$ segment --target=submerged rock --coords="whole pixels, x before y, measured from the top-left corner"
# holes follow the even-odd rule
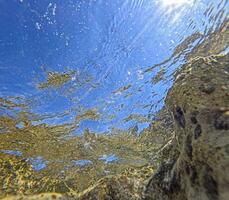
[[[202,57],[195,58],[177,73],[175,82],[167,97],[166,103],[174,118],[175,124],[175,138],[171,144],[173,149],[176,148],[178,158],[170,157],[153,176],[146,187],[145,199],[150,200],[150,199],[191,200],[224,200],[228,199],[229,193],[229,156],[227,151],[229,143],[229,102],[228,87],[229,80],[228,55],[220,55],[202,58]]]
[[[228,86],[229,80],[228,55],[221,55],[203,58],[201,57],[194,59],[188,63],[177,73],[175,82],[169,93],[166,101],[166,105],[172,113],[175,124],[175,136],[163,149],[162,154],[168,155],[164,157],[164,162],[148,182],[144,181],[140,182],[130,177],[112,177],[105,179],[96,186],[85,192],[79,199],[110,199],[115,200],[121,199],[170,200],[198,200],[224,200],[228,199],[229,193],[229,154],[228,156],[229,137],[228,133],[229,127],[229,90],[225,90]],[[133,185],[139,190],[133,190]]]

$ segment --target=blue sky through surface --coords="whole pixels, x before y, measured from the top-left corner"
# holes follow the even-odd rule
[[[194,1],[136,0],[107,0],[68,0],[64,1],[44,0],[0,0],[0,97],[18,96],[30,101],[30,112],[42,115],[53,114],[55,117],[33,123],[61,124],[74,121],[76,116],[80,114],[79,110],[96,109],[102,118],[98,121],[90,120],[85,120],[81,122],[76,134],[86,128],[99,132],[107,131],[110,127],[125,128],[138,124],[140,130],[147,126],[150,122],[138,123],[134,120],[124,123],[123,120],[131,114],[140,114],[146,117],[162,107],[164,101],[157,102],[164,97],[173,81],[161,81],[156,84],[151,84],[151,79],[157,74],[158,70],[148,73],[144,73],[145,69],[163,61],[171,55],[175,47],[188,36],[197,31],[205,31],[203,12],[213,1]],[[38,89],[38,85],[45,82],[49,72],[56,72],[61,73],[74,72],[69,81],[59,88]],[[176,67],[165,69],[165,73],[169,77]],[[58,114],[66,112],[65,116],[58,117]]]

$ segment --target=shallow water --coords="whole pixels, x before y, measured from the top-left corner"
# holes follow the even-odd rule
[[[217,54],[228,53],[229,35],[228,29],[229,25],[228,19],[229,5],[227,0],[151,0],[127,0],[105,1],[101,0],[75,1],[54,1],[0,0],[0,7],[0,77],[0,155],[1,159],[15,164],[19,168],[25,166],[30,170],[21,172],[20,177],[30,173],[31,180],[38,180],[45,185],[35,192],[53,191],[64,192],[71,190],[81,191],[102,177],[123,172],[128,167],[138,168],[144,166],[152,165],[156,168],[158,163],[154,156],[171,136],[173,130],[172,119],[164,107],[164,100],[173,83],[173,75],[183,64],[198,56],[204,57]],[[21,188],[9,181],[3,181],[0,185],[0,197],[10,193],[17,193]],[[47,183],[48,179],[56,181]],[[12,189],[7,189],[10,184]],[[35,185],[30,192],[35,190]],[[0,177],[6,179],[5,175]]]

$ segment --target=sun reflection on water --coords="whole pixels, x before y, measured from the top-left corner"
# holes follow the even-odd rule
[[[193,3],[193,0],[161,0],[163,6],[175,6],[176,7],[184,5],[189,5]]]

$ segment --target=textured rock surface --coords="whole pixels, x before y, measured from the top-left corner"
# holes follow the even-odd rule
[[[150,177],[154,168],[148,167],[144,167],[138,170],[128,170],[122,174],[117,176],[112,176],[101,179],[98,183],[81,193],[75,193],[71,191],[64,194],[46,193],[29,196],[9,196],[5,199],[25,199],[29,200],[36,199],[77,199],[84,200],[88,199],[109,200],[121,200],[129,199],[140,200],[140,199],[149,200],[227,200],[229,195],[229,94],[229,59],[228,54],[208,57],[198,57],[192,60],[184,66],[176,75],[174,84],[169,93],[166,100],[166,104],[173,116],[175,127],[175,135],[163,149],[161,149],[158,155],[164,160],[159,169]],[[29,177],[17,176],[17,182],[27,179]]]
[[[200,57],[194,59],[185,66],[177,73],[175,82],[167,97],[166,103],[173,116],[175,124],[175,137],[164,148],[161,153],[166,155],[164,162],[158,170],[149,181],[147,185],[141,185],[142,191],[136,194],[140,194],[140,199],[151,200],[174,200],[224,200],[228,199],[229,193],[229,156],[228,152],[229,140],[229,84],[229,71],[228,64],[229,58],[226,54],[225,56],[213,56],[204,58]],[[83,195],[82,199],[111,199],[136,199],[132,196],[117,196],[129,193],[134,195],[133,190],[129,189],[130,182],[126,181],[122,182],[118,178],[119,184],[111,178],[105,182],[106,188],[105,195],[101,198],[100,197],[96,187]],[[127,190],[121,190],[124,186]]]
[[[215,56],[204,58],[199,57],[193,60],[177,73],[175,83],[168,95],[166,103],[173,115],[175,123],[175,139],[171,144],[173,149],[177,146],[178,158],[171,158],[167,160],[148,183],[145,195],[147,200],[152,199],[158,199],[207,200],[226,200],[229,196],[229,156],[228,152],[229,140],[229,69],[228,64],[229,58],[227,54],[226,56]]]

